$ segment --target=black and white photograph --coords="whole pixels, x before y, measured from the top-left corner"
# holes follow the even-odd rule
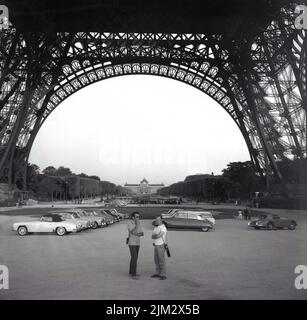
[[[307,172],[306,133],[307,91],[306,87],[307,41],[307,0],[301,0],[41,0],[0,0],[0,300],[87,300],[107,302],[101,314],[114,320],[117,316],[144,319],[150,316],[173,315],[197,316],[206,314],[202,302],[212,300],[307,300]],[[150,302],[147,308],[140,307],[144,301]]]

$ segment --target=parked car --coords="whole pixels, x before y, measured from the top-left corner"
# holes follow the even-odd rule
[[[113,208],[114,209],[103,209],[106,210],[108,213],[108,210],[113,213],[120,218],[120,220],[128,218],[128,215],[123,213],[118,212],[117,210]]]
[[[163,218],[167,218],[173,216],[175,213],[176,212],[180,210],[183,210],[178,208],[176,209],[171,209],[166,212],[167,213],[162,213],[161,216]]]
[[[81,210],[80,214],[81,216],[89,218],[91,221],[92,219],[92,229],[98,229],[96,228],[100,227],[104,226],[104,219],[98,216],[96,216],[90,211]]]
[[[258,218],[258,219],[253,220],[248,223],[248,226],[257,229],[265,229],[269,230],[278,229],[282,229],[286,228],[290,230],[295,230],[295,229],[297,225],[296,221],[292,219],[282,218],[276,214],[261,214]]]
[[[199,209],[173,209],[166,213],[167,214],[162,214],[162,218],[167,218],[175,216],[176,213],[185,212],[183,213],[191,214],[192,217],[195,213],[196,213],[200,215],[204,218],[211,222],[213,225],[214,227],[216,223],[215,219],[210,211],[207,211]]]
[[[115,213],[112,209],[104,209],[101,211],[103,211],[114,218],[116,222],[119,222],[121,219],[121,217]]]
[[[56,214],[49,214],[47,215],[43,215],[39,220],[23,222],[19,222],[13,223],[13,230],[18,232],[19,236],[23,236],[29,233],[55,233],[60,236],[62,236],[68,233],[81,231],[82,227],[81,223],[77,223],[69,221],[65,221],[60,215]]]
[[[109,225],[110,223],[107,218],[106,216],[101,213],[96,209],[97,210],[93,210],[91,211],[93,216],[101,218],[103,221],[103,225],[101,226],[105,227]]]
[[[90,228],[94,228],[95,230],[95,219],[93,219],[93,218],[83,214],[83,210],[78,208],[73,208],[75,209],[66,209],[65,212],[73,213],[77,215],[79,218],[88,222],[89,222],[90,226]]]
[[[88,220],[82,219],[76,214],[78,213],[72,212],[55,212],[60,215],[61,215],[62,218],[67,221],[71,221],[76,223],[80,223],[82,226],[82,230],[85,230],[91,228],[91,222]]]
[[[111,215],[110,215],[103,210],[99,210],[99,214],[105,218],[107,223],[110,225],[110,224],[114,224],[116,222],[115,218]]]
[[[174,216],[163,218],[162,220],[166,227],[169,228],[173,228],[194,229],[199,229],[205,232],[209,231],[209,230],[213,229],[214,226],[212,222],[211,222],[200,214],[201,213],[195,212],[191,212],[181,211],[179,212],[175,212]]]

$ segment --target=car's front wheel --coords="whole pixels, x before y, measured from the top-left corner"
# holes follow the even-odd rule
[[[28,235],[27,234],[28,232],[27,227],[23,226],[20,226],[17,231],[20,236]]]
[[[207,232],[211,229],[208,227],[204,227],[200,229],[204,232]]]
[[[56,230],[57,235],[62,236],[66,234],[66,229],[63,227],[58,227]]]
[[[269,222],[267,225],[267,230],[273,230],[274,228],[274,226],[272,222]]]
[[[98,223],[95,221],[92,226],[93,229],[97,229],[98,227]]]
[[[289,226],[288,229],[291,230],[295,230],[296,226],[296,223],[293,221],[292,221]]]

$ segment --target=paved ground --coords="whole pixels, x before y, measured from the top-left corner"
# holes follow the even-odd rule
[[[149,219],[143,221],[145,232],[139,259],[139,270],[141,277],[139,281],[132,280],[127,276],[129,255],[125,240],[127,233],[124,222],[102,229],[60,237],[53,235],[30,235],[22,238],[9,230],[12,222],[34,218],[28,216],[0,215],[0,264],[8,265],[10,273],[10,290],[0,290],[0,299],[307,299],[307,290],[295,290],[294,285],[294,267],[299,264],[307,264],[307,212],[294,212],[290,214],[297,219],[299,226],[297,230],[261,231],[250,230],[246,226],[246,222],[227,219],[218,220],[216,230],[206,233],[195,231],[169,231],[169,237],[172,257],[167,259],[168,279],[165,281],[149,278],[153,271],[153,247],[151,243],[151,227]]]

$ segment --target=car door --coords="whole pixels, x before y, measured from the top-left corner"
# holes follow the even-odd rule
[[[283,222],[278,215],[273,215],[273,220],[274,226],[278,228],[283,227]]]
[[[38,230],[35,232],[52,232],[53,230],[53,226],[52,217],[42,217],[40,222],[38,226]]]
[[[41,223],[40,219],[39,221],[34,221],[30,222],[27,226],[28,232],[40,232],[37,230],[39,230]]]
[[[187,213],[183,212],[177,212],[173,217],[167,220],[168,221],[171,223],[166,222],[170,225],[177,228],[185,228],[187,227],[187,223],[188,217]]]
[[[198,218],[198,214],[190,212],[189,211],[186,224],[187,226],[187,228],[199,228],[201,223],[200,219]]]

